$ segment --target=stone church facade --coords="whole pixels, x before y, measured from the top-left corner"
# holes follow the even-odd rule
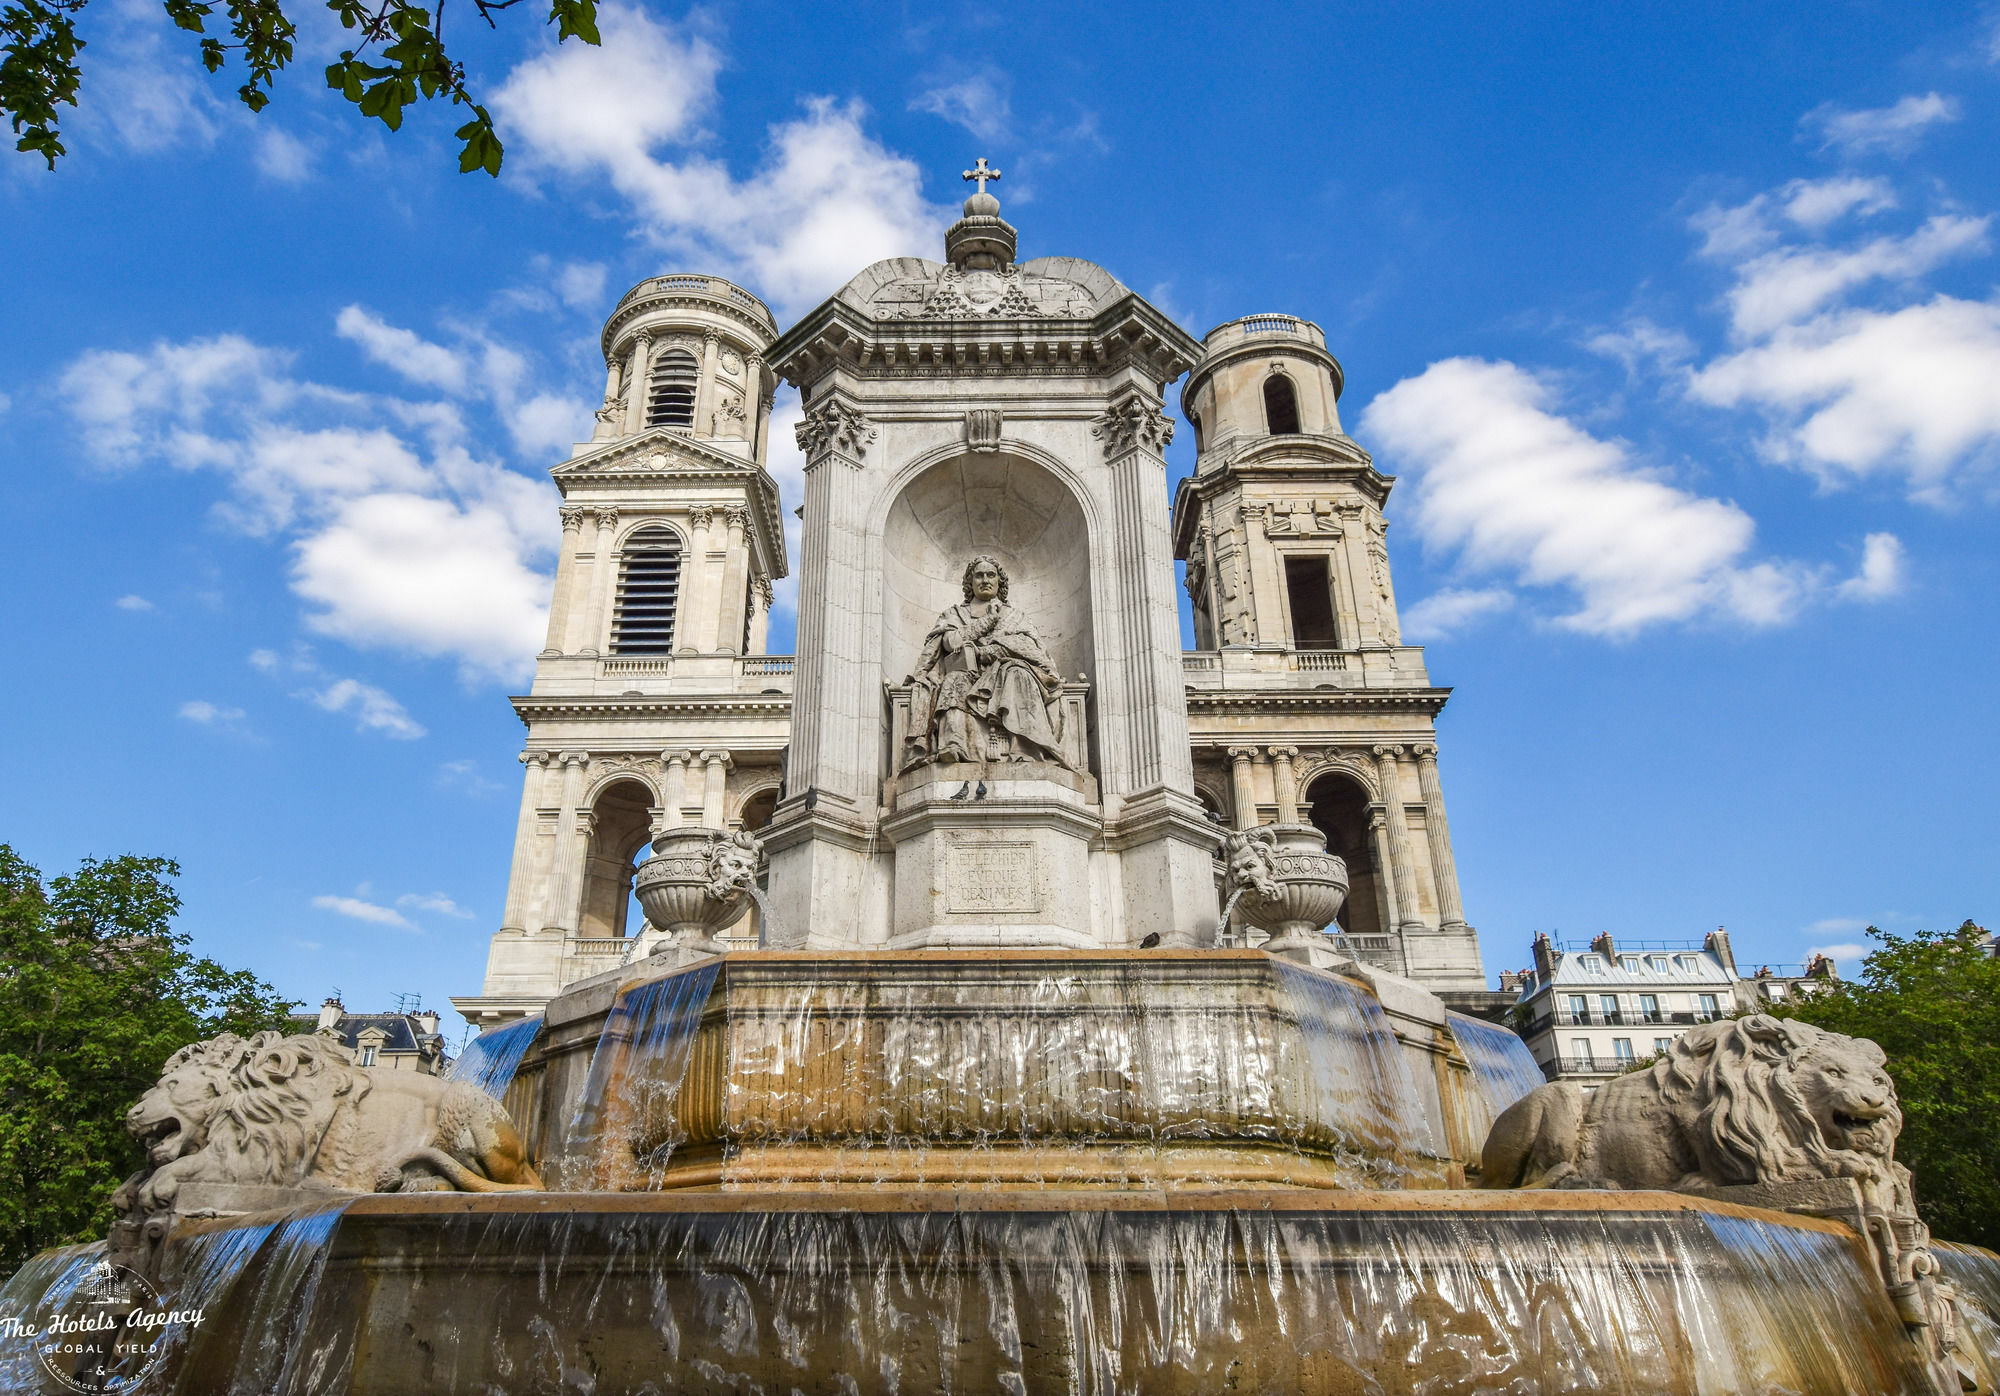
[[[766,842],[774,925],[754,910],[723,934],[731,946],[788,945],[838,901],[852,947],[1186,943],[1215,927],[1221,832],[1264,822],[1313,823],[1347,863],[1352,886],[1338,929],[1352,954],[1441,991],[1485,989],[1477,944],[1460,902],[1439,778],[1434,720],[1449,692],[1430,684],[1421,649],[1400,643],[1382,510],[1393,482],[1339,426],[1340,369],[1317,326],[1290,315],[1257,315],[1220,326],[1199,343],[1096,265],[1068,257],[1014,263],[1015,234],[981,184],[938,263],[908,257],[874,265],[784,335],[758,297],[717,276],[662,275],[627,291],[603,330],[607,389],[593,438],[555,469],[563,530],[547,638],[529,693],[511,700],[526,729],[523,789],[507,896],[481,993],[452,999],[469,1020],[488,1026],[534,1012],[562,986],[618,966],[657,940],[630,898],[635,866],[659,831],[683,825],[761,833]],[[1070,714],[1063,757],[993,774],[994,801],[970,817],[953,780],[902,762],[914,648],[975,549],[1021,574],[1022,602],[1062,673],[1050,713]],[[773,581],[789,570],[777,489],[766,468],[771,405],[780,377],[802,388],[807,469],[800,661],[765,652]],[[1033,911],[984,917],[953,910],[937,890],[963,874],[992,881],[1015,863],[1036,886]],[[1195,436],[1197,467],[1167,504],[1165,387],[1185,374],[1180,407]],[[1181,653],[1176,601],[1191,608],[1196,648]],[[1259,933],[1229,926],[1223,943],[1253,943]],[[1175,598],[1173,560],[1185,561],[1185,599]]]

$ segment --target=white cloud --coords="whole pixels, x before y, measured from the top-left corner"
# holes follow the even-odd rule
[[[1903,584],[1904,549],[1896,535],[1885,533],[1870,533],[1864,540],[1862,564],[1857,574],[1839,584],[1837,592],[1844,599],[1870,601],[1885,599],[1900,592]]]
[[[1910,95],[1883,109],[1845,110],[1829,102],[1806,115],[1801,123],[1822,135],[1822,148],[1836,148],[1849,155],[1876,153],[1902,154],[1913,148],[1927,130],[1935,125],[1957,121],[1962,113],[1957,99],[1932,92],[1920,96]]]
[[[467,364],[461,356],[406,329],[393,326],[357,305],[346,306],[336,318],[337,333],[359,345],[368,358],[393,370],[412,382],[457,394],[465,391],[467,380]]]
[[[425,895],[407,893],[397,899],[397,906],[427,911],[460,919],[475,919],[476,914],[457,905],[451,898],[440,892]]]
[[[1797,322],[1855,287],[1877,279],[1908,280],[1923,276],[1950,258],[1984,250],[1990,219],[1938,215],[1907,237],[1882,237],[1855,249],[1785,247],[1762,253],[1737,267],[1737,283],[1728,294],[1734,331],[1741,337],[1758,337]]]
[[[796,441],[796,428],[803,420],[803,408],[794,389],[783,388],[774,404],[768,428],[767,468],[779,489],[787,555],[795,564],[789,576],[774,582],[772,613],[796,613],[802,521],[796,512],[803,502],[805,461]]]
[[[221,706],[205,700],[192,700],[182,704],[177,712],[182,718],[205,726],[227,726],[241,721],[245,716],[244,709]]]
[[[133,594],[127,594],[116,599],[113,604],[118,608],[130,612],[147,612],[155,609],[154,603],[141,595]]]
[[[1914,496],[1935,501],[1947,498],[1960,475],[1992,472],[2000,449],[2000,302],[1939,297],[1895,311],[1837,310],[1781,330],[1764,342],[1717,359],[1691,375],[1688,392],[1697,400],[1718,407],[1750,407],[1763,412],[1773,427],[1761,446],[1768,459],[1805,468],[1829,484],[1891,470],[1903,473]]]
[[[1469,575],[1510,573],[1523,585],[1565,587],[1578,602],[1558,623],[1586,633],[1625,637],[1651,625],[1713,614],[1762,625],[1792,616],[1814,585],[1813,573],[1795,563],[1745,563],[1755,533],[1753,521],[1733,504],[1679,490],[1633,460],[1623,444],[1594,437],[1552,410],[1554,395],[1546,384],[1511,363],[1457,358],[1436,363],[1378,396],[1363,413],[1362,426],[1413,480],[1412,525],[1427,548],[1454,552]]]
[[[1636,317],[1619,330],[1600,332],[1585,341],[1585,347],[1594,353],[1620,361],[1630,375],[1644,367],[1655,366],[1670,368],[1685,363],[1695,355],[1696,347],[1691,339],[1679,330],[1660,326],[1645,317]]]
[[[359,730],[380,731],[398,740],[414,740],[427,736],[426,729],[412,719],[400,703],[384,690],[352,678],[344,678],[306,696],[324,711],[354,714]]]
[[[602,47],[546,44],[542,53],[514,68],[492,103],[504,127],[515,132],[520,168],[608,184],[637,209],[657,245],[704,268],[742,277],[785,312],[800,309],[837,288],[860,267],[883,257],[935,251],[945,219],[922,201],[918,167],[886,149],[863,129],[863,108],[822,97],[808,100],[802,117],[771,127],[765,161],[744,180],[698,149],[708,138],[703,122],[714,111],[720,54],[699,34],[670,27],[632,6],[608,6],[599,10]],[[662,159],[655,151],[676,146],[679,159]]]
[[[1896,195],[1885,179],[1845,175],[1816,180],[1794,180],[1778,192],[1783,213],[1791,222],[1816,235],[1849,214],[1866,216],[1892,209],[1897,205]]]
[[[307,145],[274,124],[266,117],[259,128],[253,149],[253,162],[261,174],[284,183],[302,183],[311,175],[312,151]]]
[[[440,788],[455,789],[469,795],[481,796],[498,792],[502,786],[482,775],[478,761],[462,759],[440,763],[437,783]]]
[[[222,522],[254,536],[285,535],[293,545],[293,589],[310,604],[312,627],[362,646],[384,645],[457,660],[468,676],[519,677],[541,645],[548,583],[541,566],[555,543],[552,488],[473,453],[470,430],[459,405],[348,392],[292,377],[289,356],[234,335],[132,351],[90,351],[71,362],[59,383],[94,459],[123,468],[154,461],[222,476],[229,488],[215,509]],[[544,453],[587,413],[550,394],[518,399],[515,385],[535,381],[535,369],[520,353],[486,340],[463,351],[446,349],[353,306],[338,321],[342,336],[434,386],[468,382],[475,363],[499,426],[524,449]]]
[[[1402,630],[1406,639],[1443,639],[1473,625],[1489,616],[1513,607],[1515,595],[1504,587],[1474,589],[1446,588],[1423,599],[1403,612]]]
[[[557,293],[564,304],[572,307],[589,309],[600,305],[604,295],[607,268],[601,263],[569,263],[562,267],[556,277]]]
[[[91,56],[100,61],[88,73],[89,99],[80,110],[83,127],[97,139],[138,155],[211,145],[220,133],[223,106],[199,77],[195,67],[162,44],[163,31],[176,44],[182,39],[140,6],[128,3],[108,7],[116,20],[105,32],[92,36]]]
[[[394,909],[349,896],[321,895],[311,899],[314,907],[334,912],[340,915],[369,923],[411,930],[418,929]]]
[[[1005,137],[1012,124],[1009,80],[1004,73],[989,69],[952,83],[929,88],[911,99],[908,109],[934,115],[961,127],[980,140],[996,140]]]

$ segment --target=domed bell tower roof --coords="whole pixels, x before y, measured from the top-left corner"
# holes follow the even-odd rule
[[[962,218],[948,229],[946,235],[946,259],[959,270],[1000,270],[1014,263],[1017,246],[1016,229],[999,217],[999,199],[985,191],[986,182],[1000,180],[1002,171],[989,168],[985,157],[979,157],[974,169],[963,172],[963,179],[977,182],[978,190],[964,201]]]

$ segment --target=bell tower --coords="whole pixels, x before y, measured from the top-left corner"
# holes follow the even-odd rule
[[[524,785],[502,925],[493,937],[482,995],[452,1000],[472,1020],[494,1023],[534,1011],[564,985],[622,964],[651,943],[630,895],[636,860],[661,830],[686,824],[726,830],[760,828],[776,802],[790,720],[791,657],[765,654],[773,581],[788,572],[778,491],[764,466],[776,378],[764,357],[777,332],[770,312],[757,297],[720,277],[668,274],[643,281],[621,297],[602,333],[608,383],[593,435],[551,472],[561,495],[561,543],[546,640],[529,694],[511,700],[526,728]],[[754,945],[757,929],[749,917],[727,934]]]
[[[1338,920],[1349,950],[1365,960],[1439,990],[1485,988],[1476,936],[1464,918],[1439,777],[1434,719],[1450,694],[1428,678],[1422,649],[1401,643],[1383,510],[1394,482],[1342,428],[1338,408],[1344,377],[1317,324],[1287,314],[1263,314],[1228,322],[1209,333],[1180,398],[1198,447],[1195,473],[1178,488],[1173,517],[1175,556],[1183,561],[1197,648],[1183,657],[1198,790],[1213,819],[1239,829],[1272,822],[1314,824],[1348,865],[1352,888]]]

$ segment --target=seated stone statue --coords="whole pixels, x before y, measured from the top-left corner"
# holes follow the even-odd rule
[[[1062,682],[1041,640],[1023,616],[1008,603],[1008,575],[994,558],[979,555],[968,563],[962,577],[963,602],[942,612],[927,636],[911,686],[910,718],[902,764],[903,770],[930,761],[1045,761],[1068,766],[1061,750],[1063,719],[1058,703]]]

